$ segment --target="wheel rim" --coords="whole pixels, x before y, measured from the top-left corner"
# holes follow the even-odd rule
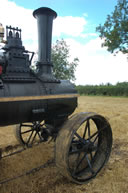
[[[108,154],[107,150],[108,146],[106,142],[106,134],[105,127],[101,127],[102,125],[102,120],[97,117],[93,117],[91,118],[87,118],[87,120],[83,123],[81,125],[77,130],[78,131],[73,132],[72,139],[73,139],[70,144],[68,154],[68,167],[72,177],[77,180],[82,182],[83,181],[87,181],[96,176],[99,171],[103,166],[107,160]]]
[[[110,125],[106,119],[100,115],[99,115],[95,113],[79,113],[68,120],[60,130],[56,140],[56,164],[60,172],[65,176],[76,183],[81,184],[85,183],[95,177],[102,168],[106,162],[107,162],[110,155],[112,144],[112,133]]]

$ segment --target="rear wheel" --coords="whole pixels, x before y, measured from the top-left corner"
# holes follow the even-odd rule
[[[107,161],[109,157],[111,151],[112,143],[112,133],[111,128],[107,120],[103,117],[97,114],[93,113],[81,113],[76,115],[66,122],[62,129],[60,131],[57,137],[56,142],[56,164],[62,174],[63,175],[67,177],[71,180],[79,184],[81,184],[85,183],[90,180],[96,176]]]

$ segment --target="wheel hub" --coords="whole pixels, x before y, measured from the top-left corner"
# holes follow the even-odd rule
[[[86,140],[83,145],[81,142],[78,143],[76,147],[79,152],[84,152],[89,153],[95,151],[97,147],[94,143],[88,140]]]

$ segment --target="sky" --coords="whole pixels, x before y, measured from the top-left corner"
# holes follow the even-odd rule
[[[117,4],[117,0],[0,0],[0,22],[3,26],[10,25],[14,27],[18,27],[22,29],[22,37],[23,43],[26,49],[32,51],[37,51],[38,47],[37,27],[37,23],[36,19],[32,15],[34,10],[40,7],[48,7],[52,9],[57,12],[58,17],[54,20],[53,27],[53,33],[52,40],[53,44],[57,39],[64,39],[70,47],[70,59],[77,57],[79,58],[79,64],[77,68],[75,73],[76,79],[75,83],[78,85],[86,85],[90,84],[94,85],[110,83],[115,84],[118,82],[128,81],[128,61],[126,56],[120,53],[115,56],[107,51],[107,49],[101,47],[102,41],[99,37],[96,31],[96,27],[100,24],[104,24],[107,16],[109,14],[113,11],[116,4]]]

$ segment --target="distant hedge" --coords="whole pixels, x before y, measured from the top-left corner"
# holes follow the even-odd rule
[[[82,95],[95,95],[110,96],[128,96],[128,82],[121,82],[123,83],[118,83],[115,85],[111,85],[113,84],[108,83],[105,85],[101,84],[103,85],[84,85],[86,86],[80,85],[76,86],[76,88],[79,94]]]

